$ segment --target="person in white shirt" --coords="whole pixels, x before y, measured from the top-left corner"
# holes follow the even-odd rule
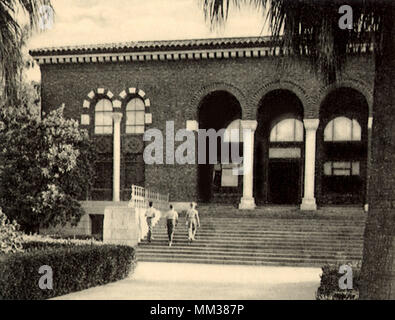
[[[195,240],[196,230],[197,232],[197,227],[200,227],[200,221],[198,213],[199,212],[195,209],[196,205],[195,203],[191,203],[190,205],[190,209],[187,211],[186,216],[186,224],[188,227],[188,241],[191,242]]]
[[[174,235],[174,231],[176,226],[178,222],[178,213],[174,210],[173,205],[170,205],[170,210],[166,213],[167,223],[167,227],[169,243],[167,244],[170,246],[172,246],[173,239]]]
[[[153,208],[153,203],[151,200],[149,203],[149,208],[146,210],[145,215],[148,227],[148,231],[147,238],[148,242],[150,242],[154,239],[152,235],[152,223],[154,218],[155,218],[157,210]]]

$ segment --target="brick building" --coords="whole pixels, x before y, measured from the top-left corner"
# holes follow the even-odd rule
[[[252,208],[256,205],[275,204],[299,204],[303,210],[315,210],[318,205],[347,204],[366,205],[373,114],[372,105],[374,66],[369,47],[357,52],[350,51],[350,57],[341,77],[336,83],[329,85],[314,71],[308,61],[290,56],[278,48],[270,48],[269,39],[261,37],[145,42],[38,49],[30,52],[40,65],[42,76],[42,109],[46,111],[64,104],[66,116],[78,119],[83,127],[87,128],[99,148],[99,160],[96,165],[98,175],[93,190],[86,201],[125,201],[129,199],[132,183],[169,193],[171,201],[236,202],[243,208]],[[252,150],[253,169],[243,176],[232,176],[232,163],[206,164],[145,164],[143,158],[144,147],[150,142],[144,142],[143,133],[153,128],[166,132],[166,121],[174,121],[175,131],[185,128],[196,133],[196,129],[247,128],[254,134],[245,140],[242,135],[230,142],[240,144],[241,153]]]

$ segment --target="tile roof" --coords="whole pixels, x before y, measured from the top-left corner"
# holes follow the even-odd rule
[[[30,54],[34,56],[53,54],[53,55],[70,54],[96,53],[119,52],[132,52],[155,51],[178,50],[214,49],[217,48],[239,48],[260,47],[264,47],[271,41],[270,37],[265,37],[243,37],[200,39],[178,40],[154,41],[143,41],[116,43],[85,45],[66,46],[56,47],[40,48],[31,50]]]

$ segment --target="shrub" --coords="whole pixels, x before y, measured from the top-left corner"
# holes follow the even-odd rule
[[[78,223],[84,212],[78,200],[86,199],[94,178],[93,162],[95,158],[94,145],[90,140],[87,131],[79,126],[78,122],[64,117],[64,107],[52,111],[43,118],[36,106],[28,105],[17,105],[1,108],[0,114],[0,204],[8,218],[16,220],[24,232],[38,232],[40,227],[63,226],[69,222],[74,226]]]
[[[339,280],[342,275],[339,271],[341,264],[333,265],[335,264],[327,264],[322,267],[322,272],[320,284],[316,294],[316,300],[357,300],[359,297],[360,269],[360,263],[352,263],[348,265],[352,266],[353,278],[353,289],[345,289],[343,290],[339,288]]]
[[[0,299],[11,300],[38,300],[51,298],[120,280],[126,277],[135,268],[135,253],[133,247],[109,245],[76,245],[64,243],[53,243],[48,245],[42,244],[45,250],[36,248],[23,253],[8,254],[0,257]],[[43,275],[38,273],[39,267],[49,265],[53,271],[53,290],[43,290],[39,288],[39,280]]]
[[[19,252],[23,251],[22,246],[22,235],[19,231],[19,225],[14,221],[10,222],[0,208],[0,254],[13,253]]]

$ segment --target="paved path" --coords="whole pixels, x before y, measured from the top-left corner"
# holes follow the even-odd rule
[[[317,268],[283,267],[249,266],[221,265],[161,263],[139,262],[134,274],[126,279],[110,284],[59,297],[56,299],[79,300],[89,300],[93,299],[106,300],[110,299],[129,300],[205,300],[222,299],[226,300],[235,299],[239,300],[248,299],[315,299],[315,293],[319,285],[321,269]]]

